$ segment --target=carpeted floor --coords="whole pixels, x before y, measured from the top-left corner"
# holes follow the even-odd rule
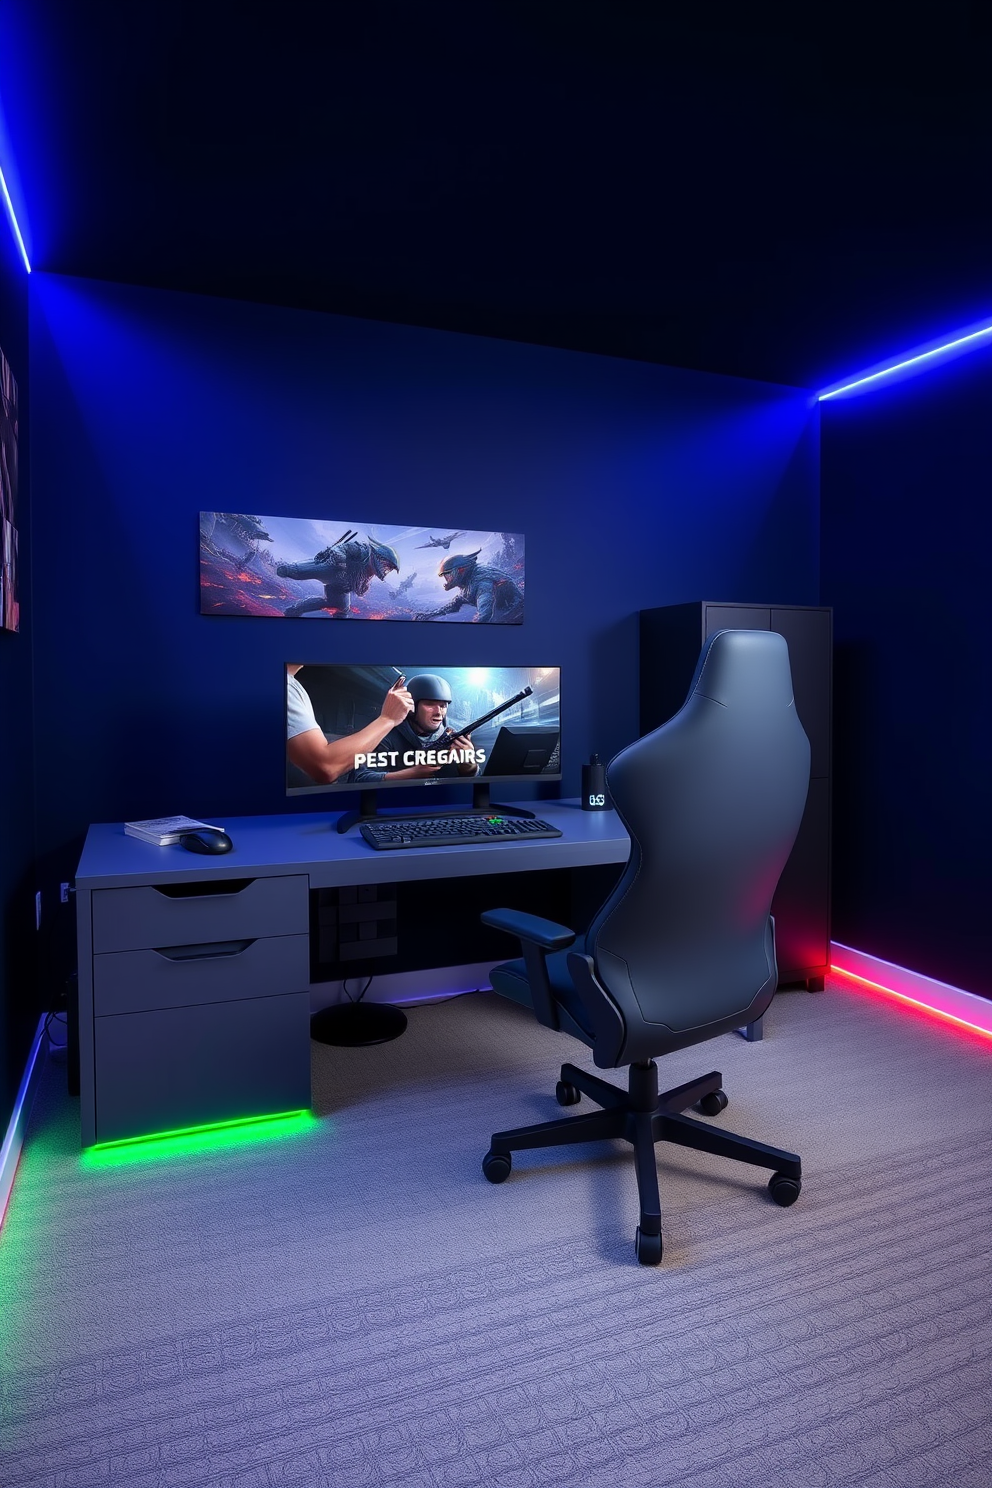
[[[720,1124],[802,1153],[805,1190],[793,1209],[779,1209],[764,1194],[765,1174],[680,1150],[660,1149],[665,1256],[659,1269],[640,1268],[632,1256],[637,1194],[626,1144],[517,1156],[509,1182],[492,1187],[479,1168],[492,1130],[560,1114],[552,1092],[561,1060],[589,1063],[587,1052],[496,997],[475,996],[412,1010],[408,1033],[394,1044],[357,1052],[313,1046],[316,1123],[296,1134],[229,1148],[97,1168],[79,1158],[77,1113],[57,1063],[49,1063],[0,1242],[0,1479],[7,1488],[303,1488],[476,1488],[584,1488],[863,1485],[867,1488],[983,1487],[992,1477],[992,1046],[855,992],[838,979],[822,996],[781,993],[766,1018],[765,1042],[750,1045],[733,1035],[662,1061],[666,1086],[719,1066],[732,1101]]]

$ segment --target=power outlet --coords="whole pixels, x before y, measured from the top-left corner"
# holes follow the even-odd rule
[[[40,931],[42,914],[42,893],[40,890],[35,893],[35,907],[36,929]]]

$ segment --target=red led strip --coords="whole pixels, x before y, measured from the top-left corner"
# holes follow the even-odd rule
[[[885,995],[894,998],[936,1018],[958,1026],[987,1039],[992,1039],[992,1029],[986,1028],[938,1008],[932,1005],[871,980],[851,971],[832,965],[830,969],[833,974],[849,978]]]

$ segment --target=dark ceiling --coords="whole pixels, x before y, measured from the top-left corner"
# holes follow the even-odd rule
[[[331,0],[275,6],[255,0],[0,0],[0,93],[29,221],[35,268],[452,329],[815,387],[992,313],[992,94],[988,83],[992,30],[988,0],[931,3],[743,4],[554,0]]]

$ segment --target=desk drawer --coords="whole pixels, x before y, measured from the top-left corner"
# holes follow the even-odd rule
[[[308,876],[298,875],[197,884],[195,893],[187,893],[188,884],[94,890],[92,897],[93,950],[97,953],[126,951],[273,936],[284,936],[308,933]],[[183,887],[182,895],[173,898],[171,891]]]
[[[106,953],[93,957],[94,1011],[97,1017],[148,1010],[239,1000],[301,991],[309,988],[309,942],[307,934],[187,946]]]
[[[96,1141],[109,1141],[210,1123],[307,1108],[310,1104],[309,993],[298,993],[227,1003],[161,1010],[96,1019],[94,1051],[96,1082]]]

